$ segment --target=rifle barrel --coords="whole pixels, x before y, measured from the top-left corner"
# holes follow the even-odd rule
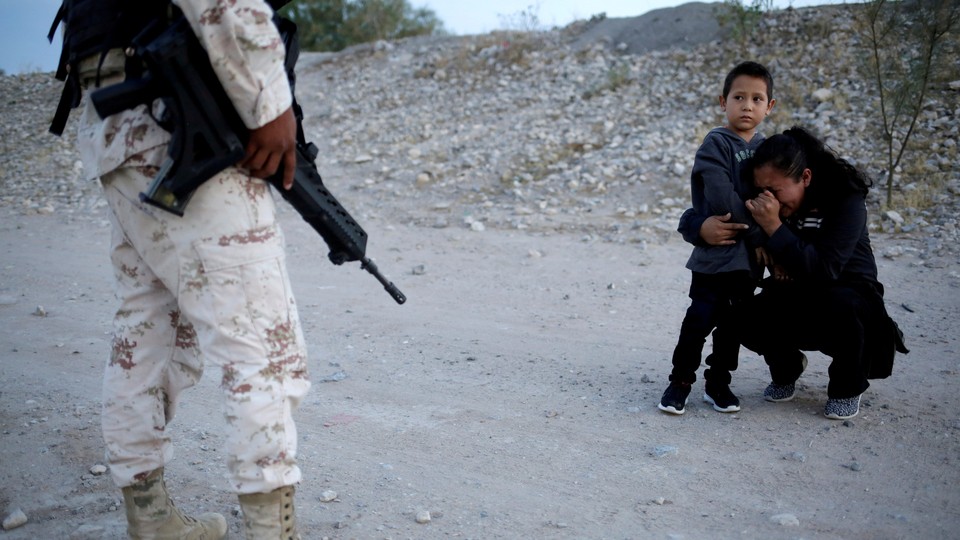
[[[361,260],[361,268],[369,272],[383,285],[385,289],[398,304],[404,304],[406,300],[406,296],[391,282],[384,277],[379,271],[377,267],[369,257],[363,257]]]

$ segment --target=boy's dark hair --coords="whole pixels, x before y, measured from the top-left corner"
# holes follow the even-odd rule
[[[722,96],[726,98],[735,79],[739,76],[744,75],[761,78],[765,81],[767,88],[767,100],[773,99],[773,93],[774,85],[773,78],[769,70],[759,63],[751,61],[746,61],[739,64],[732,69],[725,78]]]

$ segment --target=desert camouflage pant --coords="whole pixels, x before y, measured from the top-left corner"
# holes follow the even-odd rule
[[[121,305],[115,316],[112,352],[105,370],[102,419],[106,450],[114,481],[122,488],[172,459],[172,447],[166,428],[173,418],[181,392],[199,381],[206,360],[219,368],[226,423],[225,453],[230,482],[238,493],[265,492],[300,481],[301,474],[296,462],[297,436],[292,413],[309,388],[305,346],[285,265],[283,240],[268,185],[231,168],[210,179],[195,192],[183,218],[140,203],[137,195],[146,189],[157,169],[153,167],[128,167],[115,170],[101,179],[113,223],[111,256]]]

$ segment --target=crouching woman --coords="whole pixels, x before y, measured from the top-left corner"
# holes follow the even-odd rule
[[[763,394],[768,401],[788,401],[796,395],[796,382],[807,365],[803,351],[819,350],[831,358],[825,415],[836,420],[858,415],[861,395],[869,386],[868,380],[890,376],[895,351],[906,353],[902,333],[886,312],[876,262],[869,240],[865,199],[871,183],[862,173],[802,128],[793,128],[767,139],[757,150],[750,166],[758,196],[745,202],[754,219],[769,237],[767,248],[778,268],[759,294],[745,305],[740,315],[743,345],[763,356],[770,369],[772,381]]]

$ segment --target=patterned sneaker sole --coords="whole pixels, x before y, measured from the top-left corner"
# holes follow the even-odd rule
[[[842,420],[849,419],[855,417],[859,414],[859,410],[850,414],[844,415],[837,413],[825,413],[825,417],[829,419],[838,420]]]
[[[714,410],[725,413],[737,412],[741,410],[741,407],[738,405],[732,404],[724,408],[718,405],[713,398],[706,393],[704,393],[703,397],[704,401],[711,404]]]

